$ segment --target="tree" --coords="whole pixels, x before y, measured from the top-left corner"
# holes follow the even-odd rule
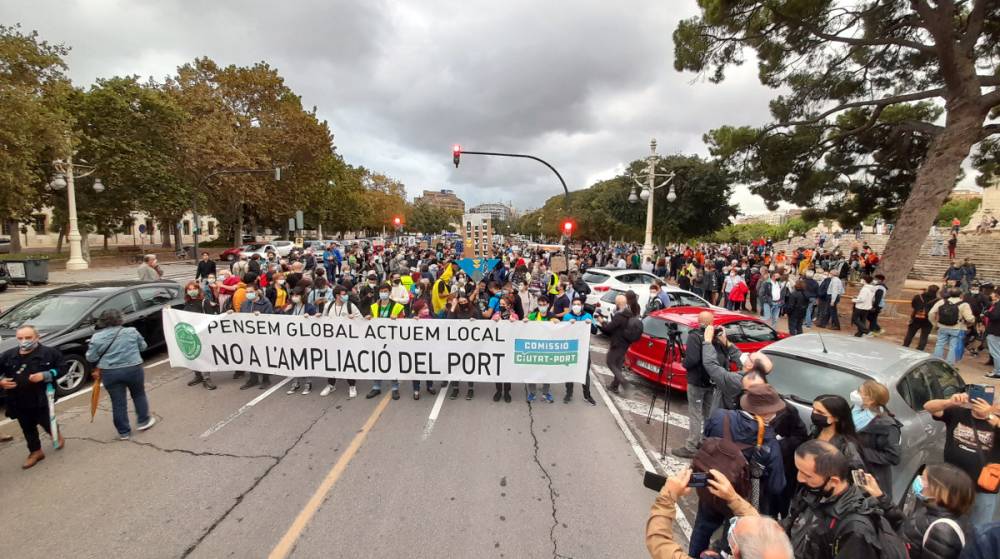
[[[436,234],[446,230],[450,230],[450,224],[461,220],[461,215],[456,212],[449,211],[445,209],[433,206],[425,202],[421,202],[409,206],[407,209],[406,226],[408,230],[421,232],[427,234]]]
[[[772,123],[760,128],[720,128],[706,137],[714,153],[743,171],[742,178],[773,207],[779,200],[804,200],[816,207],[832,196],[841,195],[841,206],[851,206],[850,195],[857,196],[865,184],[879,192],[876,198],[887,208],[895,206],[897,222],[883,256],[889,290],[899,290],[940,207],[960,177],[960,167],[975,145],[1000,132],[1000,124],[986,124],[989,116],[1000,104],[1000,80],[996,62],[1000,49],[1000,3],[992,0],[875,0],[858,2],[843,0],[701,0],[701,16],[682,21],[674,33],[676,69],[708,73],[713,83],[723,81],[725,68],[742,63],[749,48],[757,52],[760,83],[788,91],[771,102]],[[900,181],[892,169],[913,175]]]
[[[46,162],[66,155],[71,147],[70,116],[62,107],[63,100],[72,92],[72,87],[64,72],[66,68],[63,58],[69,50],[61,45],[53,45],[39,39],[36,32],[24,34],[19,27],[0,26],[0,219],[6,222],[11,233],[12,251],[20,252],[19,222],[41,208],[42,193],[53,169]]]

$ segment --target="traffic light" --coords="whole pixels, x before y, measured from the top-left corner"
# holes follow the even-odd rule
[[[457,144],[453,145],[453,161],[456,168],[459,166],[461,153],[461,146]]]
[[[570,219],[568,218],[563,221],[562,226],[562,233],[567,237],[571,237],[575,229],[575,223]]]
[[[396,215],[393,219],[393,226],[398,229],[402,226],[402,221],[401,217],[397,216]]]

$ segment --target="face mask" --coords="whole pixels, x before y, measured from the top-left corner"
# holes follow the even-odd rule
[[[292,298],[292,302],[295,304],[300,304],[301,302],[301,297],[299,296],[293,296]]]
[[[246,293],[246,300],[251,301],[255,301],[257,297],[257,293]]]
[[[195,289],[187,290],[187,294],[191,297],[197,297],[200,292],[200,291]]]
[[[375,288],[374,287],[376,286],[376,282],[373,281],[368,283],[369,287]]]
[[[821,428],[829,427],[830,423],[829,419],[825,416],[814,411],[811,415],[811,422],[817,427]]]
[[[421,293],[421,289],[417,288],[414,289],[414,294],[419,296]]]
[[[216,282],[216,278],[208,278],[208,280],[207,280],[209,284],[215,284]]]
[[[574,305],[573,304],[572,309],[573,314],[578,315],[582,314],[583,309],[582,305]]]
[[[859,408],[863,406],[863,401],[859,391],[855,390],[850,393],[849,398],[850,401],[854,406]]]
[[[34,349],[37,345],[37,340],[23,340],[19,341],[19,348],[23,351],[28,352]]]
[[[923,501],[927,501],[928,499],[923,493],[924,486],[923,485],[922,476],[917,476],[913,481],[911,485],[912,490],[914,494],[919,500]]]
[[[539,312],[543,313],[547,312],[548,308],[548,306],[539,306],[538,308]]]
[[[349,301],[350,298],[348,294],[343,294],[340,296],[340,300],[345,303]]]
[[[395,279],[391,282],[395,285],[401,284],[399,279]]]
[[[828,497],[832,494],[826,488],[826,486],[829,482],[829,478],[827,478],[820,487],[811,487],[807,484],[803,484],[802,487],[809,493],[818,497]]]
[[[280,279],[275,282],[279,285],[283,285],[285,284],[285,280],[284,279]]]
[[[389,293],[381,292],[379,295],[380,300],[388,300],[389,298]]]

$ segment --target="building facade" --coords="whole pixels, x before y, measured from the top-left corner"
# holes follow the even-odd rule
[[[458,198],[452,190],[442,189],[437,191],[424,190],[422,196],[416,197],[414,201],[417,204],[425,203],[431,206],[463,214],[465,213],[465,202]]]
[[[509,221],[513,219],[514,215],[514,209],[510,205],[502,203],[484,203],[469,209],[470,213],[482,214],[486,214],[499,221]]]
[[[489,258],[493,256],[491,215],[486,214],[463,214],[461,231],[463,244],[463,258]]]

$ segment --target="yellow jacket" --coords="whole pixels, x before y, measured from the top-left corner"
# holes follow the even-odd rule
[[[453,265],[448,265],[442,273],[439,279],[435,281],[432,287],[432,304],[434,316],[438,314],[445,308],[449,293],[448,286],[454,274]],[[444,285],[443,290],[439,292],[439,286]]]

